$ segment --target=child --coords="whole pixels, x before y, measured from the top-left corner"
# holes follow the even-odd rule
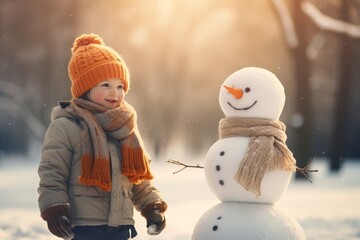
[[[73,97],[71,102],[60,102],[58,106],[54,108],[51,116],[52,121],[47,131],[44,141],[41,161],[39,167],[40,184],[38,190],[41,216],[47,223],[50,232],[61,238],[79,240],[93,240],[128,239],[135,237],[137,233],[134,227],[133,212],[134,207],[147,219],[148,234],[159,234],[165,226],[166,221],[164,216],[167,206],[160,196],[159,192],[150,181],[153,177],[149,167],[149,157],[145,149],[137,127],[136,112],[124,99],[125,95],[129,89],[130,81],[129,73],[124,61],[112,48],[105,46],[101,38],[94,34],[79,36],[75,41],[72,50],[72,56],[68,67],[70,79],[72,83],[71,92]]]

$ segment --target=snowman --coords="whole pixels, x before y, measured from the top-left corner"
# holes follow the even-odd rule
[[[292,174],[296,169],[296,162],[291,152],[286,145],[285,125],[278,120],[285,104],[285,97],[284,88],[276,76],[267,70],[255,67],[247,67],[233,73],[226,79],[220,88],[219,101],[222,110],[226,117],[220,120],[219,127],[219,140],[211,146],[205,158],[205,174],[206,180],[211,190],[222,203],[215,206],[207,211],[200,219],[194,229],[192,240],[239,239],[305,239],[304,232],[296,220],[281,207],[273,205],[283,194],[287,188]]]

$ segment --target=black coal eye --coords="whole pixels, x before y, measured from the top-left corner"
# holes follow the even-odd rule
[[[248,86],[246,89],[245,87],[245,92],[250,92],[251,90]]]

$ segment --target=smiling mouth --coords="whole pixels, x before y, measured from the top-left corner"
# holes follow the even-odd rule
[[[111,103],[116,103],[118,101],[116,100],[105,100]]]
[[[247,110],[253,107],[257,102],[257,99],[251,106],[243,108],[237,108],[233,106],[230,102],[227,102],[233,109],[238,110]]]

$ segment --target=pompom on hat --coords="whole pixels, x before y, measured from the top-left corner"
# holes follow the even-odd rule
[[[107,79],[117,78],[123,81],[125,93],[127,92],[130,86],[130,75],[125,62],[115,50],[105,45],[102,39],[97,34],[83,34],[75,39],[72,50],[71,48],[72,54],[68,67],[69,77],[72,82],[71,91],[73,98],[79,98],[86,92],[97,84]]]

